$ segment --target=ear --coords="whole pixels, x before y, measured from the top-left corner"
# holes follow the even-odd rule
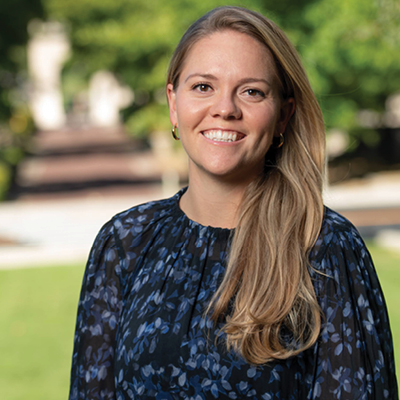
[[[176,94],[174,90],[173,85],[170,83],[168,83],[166,89],[168,102],[170,119],[172,125],[174,126],[177,122],[176,101]]]
[[[286,127],[295,110],[295,102],[294,98],[290,98],[282,102],[281,107],[281,111],[279,120],[277,124],[277,131],[276,131],[274,136],[279,137],[281,133],[285,132]]]

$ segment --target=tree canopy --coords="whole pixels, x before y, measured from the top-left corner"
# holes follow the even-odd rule
[[[11,175],[17,163],[22,159],[27,138],[32,128],[29,117],[29,113],[23,93],[24,77],[26,73],[26,56],[25,48],[28,38],[28,32],[27,28],[29,21],[35,18],[44,18],[44,12],[40,0],[1,0],[0,5],[0,200],[4,197],[11,182]]]
[[[297,47],[302,57],[313,87],[320,101],[328,128],[334,127],[351,132],[358,129],[356,115],[360,109],[383,110],[386,97],[400,89],[400,4],[395,0],[284,0],[278,2],[270,0],[250,0],[245,5],[268,16],[280,25]],[[152,130],[165,129],[169,124],[164,95],[165,75],[169,59],[182,34],[193,21],[212,8],[227,3],[216,0],[173,0],[166,2],[162,0],[104,0],[100,2],[92,0],[44,0],[45,7],[51,18],[65,21],[69,27],[74,51],[74,55],[65,72],[86,78],[98,69],[106,69],[116,73],[119,78],[134,89],[136,96],[136,103],[124,113],[128,128],[137,133],[147,133]],[[241,5],[240,1],[230,1],[231,5]]]
[[[18,85],[18,74],[25,69],[25,48],[28,38],[28,32],[27,27],[30,20],[34,18],[43,17],[44,13],[40,0],[2,0],[0,3],[0,89],[1,93],[0,98],[0,122],[5,120],[11,116],[12,100],[9,95],[9,91]]]
[[[24,56],[23,46],[27,40],[27,24],[30,19],[40,17],[64,22],[69,32],[74,52],[64,71],[64,81],[75,90],[86,85],[89,77],[98,70],[108,70],[115,73],[122,82],[129,85],[135,91],[135,103],[123,112],[127,128],[135,134],[146,134],[154,130],[163,130],[169,127],[164,88],[167,65],[174,48],[185,30],[194,20],[212,8],[227,3],[219,0],[99,0],[2,0],[0,7],[0,87],[2,91],[0,98],[0,119],[4,121],[11,117],[13,90],[19,84],[17,71],[23,70]],[[388,96],[400,90],[400,3],[396,0],[282,0],[278,2],[270,0],[248,0],[245,5],[262,13],[278,23],[288,35],[300,52],[312,85],[322,106],[327,127],[335,127],[351,133],[360,132],[356,116],[360,110],[369,109],[381,112]],[[241,1],[231,0],[230,5],[242,5]]]

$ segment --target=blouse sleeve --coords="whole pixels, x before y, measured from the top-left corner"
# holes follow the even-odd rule
[[[312,277],[317,280],[316,290],[324,316],[321,337],[315,349],[316,364],[311,399],[369,400],[398,399],[397,385],[395,371],[392,340],[387,311],[381,288],[370,255],[356,229],[352,227],[346,231],[332,234],[327,237],[330,242],[321,260],[314,267],[320,270]]]
[[[71,374],[70,400],[85,399],[115,399],[114,366],[114,358],[115,340],[121,306],[120,277],[120,261],[114,235],[112,220],[101,229],[91,250],[85,271],[78,309]]]

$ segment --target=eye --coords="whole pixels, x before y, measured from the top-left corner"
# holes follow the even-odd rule
[[[204,83],[200,83],[195,85],[194,85],[192,89],[197,91],[206,93],[207,92],[212,89],[210,85]]]
[[[265,97],[265,93],[259,90],[255,89],[247,89],[245,92],[251,97]]]

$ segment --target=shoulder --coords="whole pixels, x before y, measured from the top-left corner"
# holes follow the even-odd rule
[[[115,215],[103,225],[97,235],[95,242],[102,243],[117,239],[124,239],[128,234],[131,236],[136,236],[141,233],[149,227],[156,225],[160,223],[165,223],[173,219],[179,208],[179,200],[185,189],[183,189],[170,198],[148,202],[134,206]]]
[[[125,268],[129,265],[131,259],[136,259],[142,252],[146,244],[153,242],[163,228],[173,225],[174,220],[179,211],[179,199],[184,190],[182,190],[170,198],[141,204],[119,213],[106,222],[100,230],[94,242],[89,258],[89,264],[97,265],[100,259],[104,258],[108,261],[119,262],[120,266]]]
[[[356,260],[363,260],[370,259],[370,255],[362,238],[356,227],[347,219],[335,211],[325,207],[324,217],[319,236],[310,254],[310,260],[313,267],[319,270],[326,270],[330,266],[342,264],[348,264]]]
[[[157,223],[166,219],[172,218],[178,206],[179,199],[181,195],[181,192],[179,192],[170,198],[144,203],[133,207],[117,214],[112,218],[111,222],[116,230],[122,234],[124,229],[132,230],[139,232],[147,226],[157,224]]]
[[[318,349],[321,365],[318,372],[323,379],[318,378],[320,392],[318,398],[330,398],[336,393],[339,398],[360,398],[367,395],[368,390],[372,389],[378,398],[392,398],[389,393],[396,393],[396,388],[392,344],[388,317],[382,290],[370,255],[359,233],[352,223],[336,212],[326,208],[323,222],[318,240],[311,253],[310,263],[312,267],[310,272],[317,299],[324,315]],[[345,394],[342,390],[342,382],[339,378],[344,376],[347,378]]]
[[[332,241],[334,242],[347,239],[352,240],[362,239],[358,231],[354,225],[347,219],[343,216],[337,212],[327,207],[325,207],[324,217],[321,229],[320,236],[324,238],[325,241]]]
[[[330,312],[327,308],[332,300],[338,307],[353,302],[361,307],[367,301],[374,304],[383,304],[380,286],[372,259],[368,250],[358,231],[351,222],[336,212],[326,208],[325,215],[319,237],[310,255],[310,263],[311,267],[310,274],[313,279],[314,287],[316,293],[321,302],[321,306],[324,312]]]
[[[120,259],[125,262],[128,259],[138,257],[146,245],[153,242],[162,235],[166,235],[165,230],[174,227],[180,214],[179,204],[179,200],[185,189],[183,189],[170,198],[144,203],[133,207],[117,214],[108,222],[104,225],[98,236],[108,235],[114,243],[117,249]]]

